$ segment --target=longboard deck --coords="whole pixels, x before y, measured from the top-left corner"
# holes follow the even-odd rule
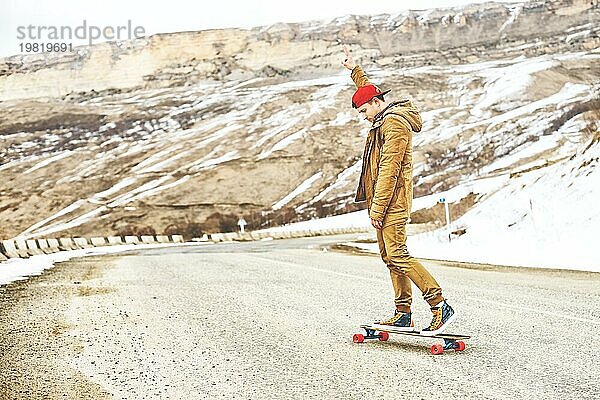
[[[444,333],[431,336],[425,335],[418,331],[403,331],[390,325],[368,324],[364,324],[360,326],[365,330],[366,334],[355,334],[353,337],[353,343],[362,343],[366,340],[372,340],[387,341],[389,337],[389,333],[425,338],[444,339],[444,345],[439,344],[435,344],[430,347],[431,354],[441,354],[446,350],[463,351],[465,348],[465,343],[461,340],[470,339],[470,336]]]
[[[443,333],[431,336],[432,335],[425,335],[418,331],[404,331],[396,329],[392,326],[375,324],[364,324],[359,327],[364,329],[368,329],[376,331],[381,331],[390,333],[421,337],[428,338],[437,338],[453,340],[463,340],[470,339],[472,336],[465,335],[451,334]]]

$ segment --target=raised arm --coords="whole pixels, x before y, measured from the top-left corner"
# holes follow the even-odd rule
[[[355,84],[357,88],[358,88],[371,84],[371,83],[368,79],[368,78],[362,69],[359,65],[356,65],[352,71],[351,76],[351,77]]]
[[[355,63],[351,54],[347,46],[344,46],[343,49],[346,57],[342,63],[343,66],[352,71],[351,76],[357,88],[358,88],[371,84],[367,77],[362,68]]]

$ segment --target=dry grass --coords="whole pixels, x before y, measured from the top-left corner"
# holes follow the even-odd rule
[[[58,336],[63,334],[68,331],[68,330],[73,329],[73,325],[64,323],[57,323],[52,327],[50,332],[52,336]]]
[[[99,288],[83,286],[78,288],[78,295],[81,296],[91,296],[96,295],[107,294],[111,293],[115,291],[115,289],[109,288]]]
[[[597,132],[600,115],[600,98],[599,98],[575,104],[572,108],[553,121],[553,123],[544,131],[543,135],[549,135],[556,131],[568,121],[580,114],[583,114],[584,118],[588,124],[589,128]]]
[[[153,227],[146,225],[136,225],[130,224],[121,228],[116,232],[116,236],[140,236],[145,235],[152,236],[156,235],[156,231]]]
[[[586,126],[583,130],[584,134],[588,137],[592,138],[593,143],[600,141],[600,99],[595,108],[584,114],[584,119],[586,123]]]
[[[411,214],[411,224],[419,224],[432,222],[437,225],[441,225],[445,224],[445,212],[444,205],[440,203],[430,208],[419,210]],[[449,208],[451,220],[455,220],[463,215],[476,204],[479,199],[480,195],[474,193],[470,193],[465,197],[461,199],[458,203],[453,203],[449,204]]]

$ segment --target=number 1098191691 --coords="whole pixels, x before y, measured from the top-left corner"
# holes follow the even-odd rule
[[[28,53],[61,52],[71,52],[73,49],[72,43],[45,43],[29,42],[24,43],[19,43],[21,53]]]

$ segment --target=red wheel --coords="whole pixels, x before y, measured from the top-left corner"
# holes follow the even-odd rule
[[[455,344],[455,351],[462,351],[464,350],[466,346],[464,342],[462,341],[457,341]]]
[[[364,342],[364,335],[360,334],[354,334],[353,337],[353,342],[356,343],[360,343]]]
[[[387,341],[389,338],[389,333],[387,332],[381,332],[380,335],[379,340],[382,341]]]
[[[432,354],[436,355],[439,354],[443,353],[443,346],[439,344],[434,344],[436,345],[432,345],[430,349]]]

